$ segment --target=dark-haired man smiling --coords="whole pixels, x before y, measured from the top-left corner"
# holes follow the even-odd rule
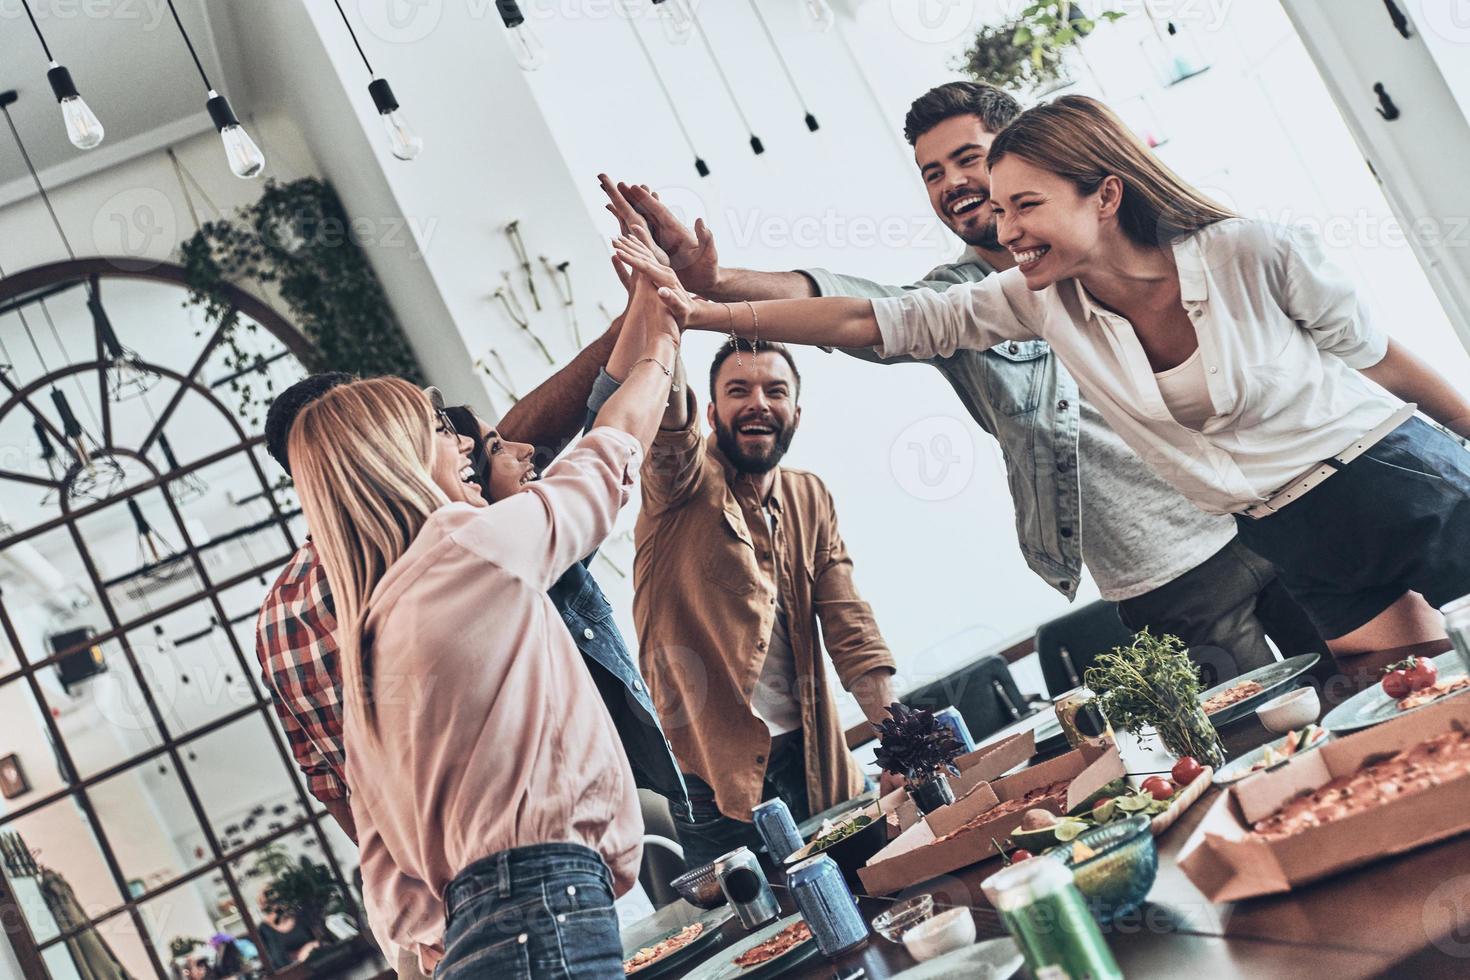
[[[639,637],[641,665],[688,785],[690,801],[672,806],[686,861],[693,868],[741,845],[756,843],[750,810],[761,801],[780,796],[798,821],[861,793],[865,778],[848,750],[821,651],[823,644],[842,685],[855,695],[870,722],[879,723],[892,699],[893,662],[869,607],[856,590],[831,495],[817,475],[780,466],[800,423],[800,373],[786,347],[744,344],[721,348],[710,368],[709,438],[700,429],[696,400],[679,367],[674,396],[642,472],[642,505],[636,528],[634,617]],[[611,363],[597,390],[613,388],[629,366]]]

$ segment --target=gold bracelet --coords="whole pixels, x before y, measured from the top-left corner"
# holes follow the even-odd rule
[[[660,361],[656,358],[651,356],[645,356],[635,361],[633,368],[644,362],[651,362],[657,365],[663,372],[666,376],[672,378],[673,372]]]
[[[747,300],[745,303],[749,309],[751,314],[753,323],[752,330],[752,347],[758,349],[760,343],[759,336],[759,323],[758,314],[755,308],[751,302]]]

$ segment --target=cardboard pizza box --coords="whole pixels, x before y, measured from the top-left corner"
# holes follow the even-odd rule
[[[1178,865],[1210,901],[1229,901],[1282,892],[1388,855],[1401,853],[1470,830],[1470,774],[1282,839],[1265,840],[1250,836],[1252,824],[1273,814],[1292,797],[1359,770],[1364,764],[1450,730],[1470,728],[1470,693],[1463,693],[1374,727],[1333,741],[1276,769],[1232,785],[1216,800],[1180,852]]]
[[[1069,781],[1066,803],[1047,807],[1060,815],[1076,807],[1110,782],[1126,774],[1115,746],[1101,752],[1073,751],[992,782],[979,782],[967,795],[912,824],[857,872],[864,885],[872,894],[885,894],[969,866],[996,853],[994,841],[1002,840],[1019,826],[1025,812],[1020,810],[982,821],[946,840],[940,840],[1005,802],[1024,797],[1030,790],[1064,780]]]
[[[961,771],[959,776],[949,775],[949,783],[957,801],[971,793],[977,786],[998,778],[1035,755],[1034,732],[1026,731],[1006,737],[957,757],[954,764]],[[890,825],[899,831],[906,830],[921,820],[922,814],[906,791],[900,790],[894,793],[903,793],[902,798],[894,801],[894,805],[889,813]]]

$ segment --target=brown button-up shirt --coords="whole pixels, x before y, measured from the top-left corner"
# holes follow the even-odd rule
[[[896,667],[867,602],[860,597],[852,579],[852,564],[838,531],[834,500],[818,476],[779,467],[769,501],[758,500],[756,482],[740,475],[701,428],[692,392],[688,427],[659,433],[642,473],[642,506],[636,527],[634,618],[639,637],[641,666],[681,767],[711,785],[721,813],[747,822],[762,793],[771,737],[767,725],[751,709],[751,697],[765,660],[780,594],[787,616],[803,722],[808,801],[814,813],[852,798],[863,790],[863,776],[846,745],[824,663],[819,658],[818,626],[841,683],[848,689],[866,672]],[[762,511],[766,503],[774,516],[774,535]]]

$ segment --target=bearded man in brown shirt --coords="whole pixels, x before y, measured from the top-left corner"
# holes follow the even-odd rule
[[[710,369],[709,438],[702,433],[695,399],[679,364],[671,403],[642,471],[642,505],[636,528],[634,617],[639,639],[641,667],[688,785],[690,804],[673,806],[676,825],[690,868],[758,840],[751,818],[752,806],[779,795],[797,821],[859,795],[867,781],[847,747],[821,651],[823,643],[841,684],[857,698],[871,724],[880,722],[893,698],[894,662],[868,605],[857,593],[830,492],[816,475],[779,466],[800,422],[800,376],[789,350],[777,344],[748,345],[722,347]]]

